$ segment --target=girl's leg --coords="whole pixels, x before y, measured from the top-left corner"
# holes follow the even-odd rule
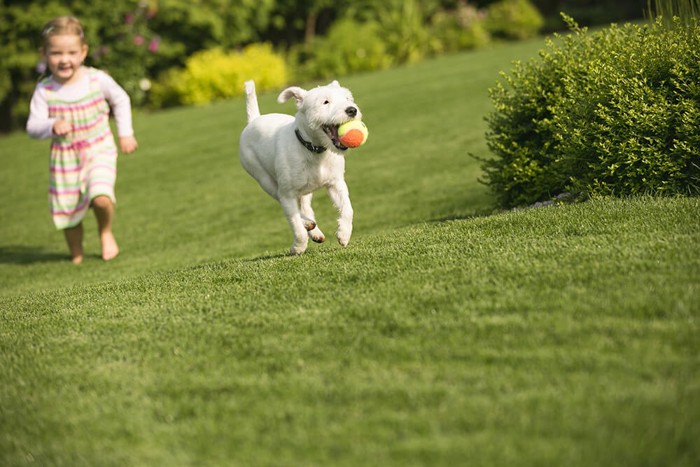
[[[119,254],[119,248],[112,232],[112,221],[114,214],[114,206],[111,200],[108,196],[97,196],[92,201],[92,206],[94,210],[97,221],[99,234],[102,247],[102,258],[106,261],[113,259]]]
[[[73,264],[80,264],[83,259],[83,247],[82,243],[83,239],[83,228],[82,223],[76,226],[64,229],[64,235],[69,248]]]

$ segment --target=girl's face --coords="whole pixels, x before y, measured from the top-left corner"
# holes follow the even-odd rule
[[[83,44],[79,35],[67,34],[65,35],[55,35],[48,38],[46,47],[44,49],[44,54],[48,67],[52,74],[53,79],[62,84],[71,84],[77,81],[80,77],[79,71],[88,51],[87,45]]]

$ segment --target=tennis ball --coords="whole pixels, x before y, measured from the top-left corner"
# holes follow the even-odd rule
[[[365,124],[359,120],[351,120],[339,126],[338,131],[339,141],[345,146],[351,148],[357,147],[365,143],[368,137],[368,130]]]

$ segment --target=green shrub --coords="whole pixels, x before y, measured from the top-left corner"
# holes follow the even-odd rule
[[[226,52],[219,48],[199,52],[192,55],[186,62],[186,68],[170,70],[160,82],[153,86],[151,98],[152,104],[156,107],[184,104],[203,104],[243,94],[243,84],[246,80],[255,79],[257,90],[276,89],[287,83],[287,69],[283,58],[273,52],[272,47],[268,44],[254,44],[248,46],[241,52]]]
[[[573,34],[547,41],[547,49],[541,51],[538,60],[516,64],[510,74],[489,91],[496,110],[488,116],[487,144],[496,158],[483,161],[484,182],[494,190],[501,205],[510,207],[539,201],[563,192],[580,192],[590,195],[624,195],[644,193],[700,194],[700,28],[698,24],[667,29],[658,21],[652,24],[613,26],[592,35],[569,20]]]
[[[295,74],[297,79],[308,79],[336,77],[356,72],[385,69],[392,65],[392,58],[388,53],[385,45],[379,36],[379,25],[373,21],[360,23],[348,18],[339,20],[333,24],[325,37],[318,37],[309,45],[304,44],[297,47],[291,52],[291,62],[296,63],[297,67]]]
[[[488,14],[487,27],[490,32],[495,36],[516,40],[524,39],[534,37],[544,25],[544,18],[534,5],[528,0],[500,0],[490,5],[487,10]]]
[[[28,114],[29,100],[40,73],[36,71],[39,60],[38,50],[42,43],[41,32],[45,23],[53,17],[63,15],[75,15],[83,22],[87,42],[91,48],[86,64],[107,70],[129,93],[134,106],[140,105],[145,97],[150,81],[164,71],[175,66],[182,66],[189,54],[218,45],[227,48],[253,42],[263,42],[262,33],[275,21],[283,24],[296,18],[279,20],[278,7],[293,8],[293,5],[281,5],[273,0],[240,1],[228,0],[193,2],[186,0],[44,0],[0,2],[0,113],[0,133],[23,127]]]
[[[86,10],[85,28],[92,34],[89,63],[93,66],[107,71],[129,94],[133,106],[138,107],[143,103],[150,83],[150,71],[156,62],[162,59],[161,38],[151,30],[151,21],[157,10],[146,2],[140,2],[131,9],[124,12],[111,13],[112,21],[106,20],[98,14],[92,15]],[[124,4],[125,9],[130,5]]]
[[[439,48],[436,52],[451,52],[482,47],[490,42],[490,34],[485,26],[486,13],[465,2],[460,2],[454,11],[441,10],[434,14],[431,20],[432,36],[437,39]]]
[[[395,0],[383,3],[383,7],[378,7],[378,20],[380,24],[380,35],[382,40],[386,45],[388,53],[393,57],[395,64],[415,63],[421,61],[433,50],[437,49],[436,39],[432,37],[426,23],[426,19],[421,4],[416,0]]]

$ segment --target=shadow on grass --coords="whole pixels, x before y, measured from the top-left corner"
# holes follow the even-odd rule
[[[246,262],[258,262],[276,259],[289,258],[294,258],[295,256],[288,253],[280,253],[276,254],[267,254],[253,258],[249,258],[244,260]]]
[[[465,220],[489,217],[502,211],[496,208],[483,208],[485,209],[480,209],[468,214],[459,214],[449,215],[441,217],[429,219],[427,222],[438,223],[454,221],[458,221]]]
[[[344,251],[346,248],[338,247],[333,247],[327,248],[321,245],[317,245],[310,242],[308,249],[303,253],[299,255],[292,254],[287,251],[282,251],[278,253],[274,253],[270,252],[262,254],[259,256],[243,259],[244,262],[252,262],[250,263],[263,262],[273,260],[288,260],[292,261],[298,258],[312,256],[334,254]],[[347,248],[352,248],[351,246]]]
[[[0,246],[0,264],[30,264],[46,262],[68,261],[69,257],[68,253],[61,253],[46,251],[40,247],[15,245],[9,246]]]

